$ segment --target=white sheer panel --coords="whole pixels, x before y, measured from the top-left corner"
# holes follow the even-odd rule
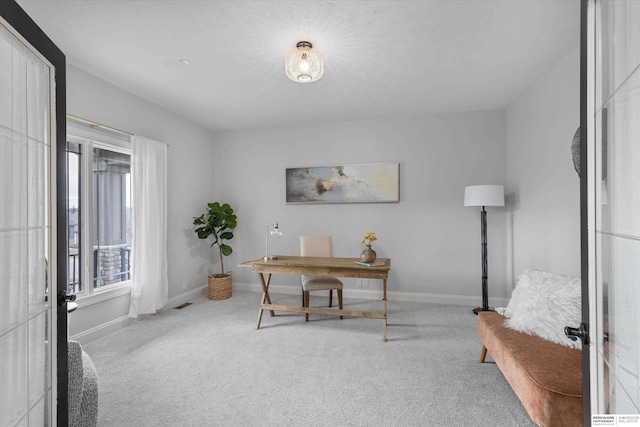
[[[612,1],[602,1],[599,5],[600,16],[598,22],[601,38],[595,47],[598,56],[603,61],[596,66],[600,67],[596,73],[601,89],[596,92],[596,104],[598,108],[606,103],[613,94],[640,63],[640,3],[636,0],[616,0]]]
[[[12,74],[13,65],[10,59],[13,54],[13,42],[15,38],[7,29],[0,25],[0,58],[3,58],[0,62],[0,126],[11,128],[12,118],[12,93],[13,89]]]
[[[2,286],[2,298],[0,298],[0,335],[10,330],[19,324],[28,321],[27,306],[27,231],[0,231],[0,286]]]
[[[132,167],[131,178],[132,182],[134,222],[132,253],[132,290],[129,317],[136,317],[140,314],[154,313],[165,305],[168,299],[167,256],[166,240],[167,224],[166,218],[167,194],[167,145],[141,136],[132,136]]]
[[[48,395],[44,397],[30,410],[28,424],[29,427],[41,427],[49,425],[47,417],[47,404]]]
[[[47,387],[46,363],[47,353],[46,325],[47,313],[44,312],[29,321],[29,406],[32,407],[45,395]]]
[[[14,426],[27,414],[28,408],[28,331],[26,323],[0,337],[0,379],[0,426]]]
[[[13,130],[22,134],[26,134],[26,53],[27,49],[22,43],[5,28],[0,26],[0,69],[0,125]]]
[[[617,368],[615,375],[619,383],[629,396],[636,406],[636,413],[640,405],[640,333],[638,329],[640,322],[640,312],[636,309],[640,304],[640,261],[640,241],[628,239],[616,239],[613,250],[613,262],[611,267],[615,292],[609,297],[614,300],[610,304],[609,315],[611,330],[615,330],[615,337],[609,341],[613,350],[611,357],[616,359],[612,362]]]
[[[640,304],[640,208],[640,143],[640,126],[638,119],[640,112],[640,40],[640,3],[636,1],[619,0],[599,2],[596,8],[597,50],[595,78],[596,82],[597,103],[594,116],[597,126],[595,136],[597,190],[594,195],[596,206],[596,254],[590,262],[595,263],[597,300],[590,303],[597,310],[591,338],[597,349],[595,360],[598,374],[597,405],[593,405],[593,413],[617,413],[627,414],[640,412],[640,314],[637,309]]]
[[[27,170],[26,166],[27,150],[26,138],[18,133],[6,129],[0,126],[0,230],[20,228],[27,225]]]
[[[612,70],[612,82],[611,86],[614,90],[620,86],[623,81],[627,78],[640,63],[640,3],[636,0],[616,0],[606,2],[603,7],[607,8],[610,15],[610,20],[609,24],[612,31],[610,42],[611,44],[611,60],[608,62]]]
[[[640,180],[640,146],[640,127],[637,118],[640,113],[640,72],[635,71],[617,90],[605,107],[607,127],[605,145],[606,167],[603,172],[607,188],[607,199],[602,208],[601,230],[605,235],[606,248],[610,250],[603,259],[603,270],[610,273],[602,278],[607,286],[604,293],[607,299],[604,309],[608,322],[609,341],[601,346],[601,353],[609,367],[612,391],[611,403],[624,413],[637,412],[640,408],[640,330],[637,326],[640,321],[640,314],[637,309],[640,304],[640,236],[640,195],[638,191]]]
[[[4,26],[0,24],[0,294],[0,412],[0,426],[50,425],[51,419],[51,352],[48,346],[52,336],[50,331],[51,305],[45,299],[47,280],[47,262],[55,262],[50,256],[49,186],[50,138],[50,75],[49,66],[34,54]],[[33,407],[33,416],[27,415]]]
[[[27,51],[27,129],[27,136],[32,139],[39,142],[48,144],[49,126],[48,120],[49,112],[49,69],[32,51]]]
[[[27,218],[29,227],[42,227],[48,225],[48,214],[47,210],[48,200],[48,189],[46,186],[47,180],[46,178],[49,172],[48,163],[49,147],[43,143],[32,140],[28,141],[28,163],[27,167],[28,175],[28,216]]]
[[[611,213],[612,222],[610,231],[620,234],[635,236],[640,236],[640,198],[637,194],[640,183],[640,142],[640,126],[637,120],[640,114],[640,72],[635,72],[617,92],[606,106],[608,131],[606,146],[608,162],[606,177],[607,181],[608,196],[607,205],[603,208]]]
[[[34,316],[49,308],[45,299],[47,295],[46,282],[47,261],[45,257],[45,248],[44,250],[46,230],[42,229],[33,229],[28,231],[28,294],[29,318]]]

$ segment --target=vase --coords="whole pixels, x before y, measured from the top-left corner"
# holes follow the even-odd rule
[[[362,251],[361,255],[361,259],[362,261],[367,263],[371,263],[375,260],[377,255],[375,251],[371,249],[371,245],[366,245],[366,248]]]

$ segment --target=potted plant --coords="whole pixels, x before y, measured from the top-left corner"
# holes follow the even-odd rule
[[[207,209],[202,215],[195,217],[193,223],[196,227],[195,232],[200,239],[212,239],[211,247],[217,246],[220,258],[221,273],[209,275],[208,280],[208,295],[209,299],[218,300],[226,299],[231,297],[232,289],[232,272],[225,273],[224,266],[224,256],[229,256],[233,251],[231,247],[224,242],[234,238],[232,230],[236,228],[237,224],[237,216],[233,213],[233,209],[226,203],[221,205],[219,202],[207,203]]]

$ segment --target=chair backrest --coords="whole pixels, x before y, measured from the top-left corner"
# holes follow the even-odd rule
[[[302,256],[321,257],[333,257],[332,244],[332,235],[310,235],[308,236],[300,236],[300,251]]]

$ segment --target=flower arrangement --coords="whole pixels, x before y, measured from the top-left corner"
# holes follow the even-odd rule
[[[361,244],[366,244],[366,246],[371,246],[372,243],[377,240],[377,237],[375,232],[369,231],[364,236],[361,241]]]

